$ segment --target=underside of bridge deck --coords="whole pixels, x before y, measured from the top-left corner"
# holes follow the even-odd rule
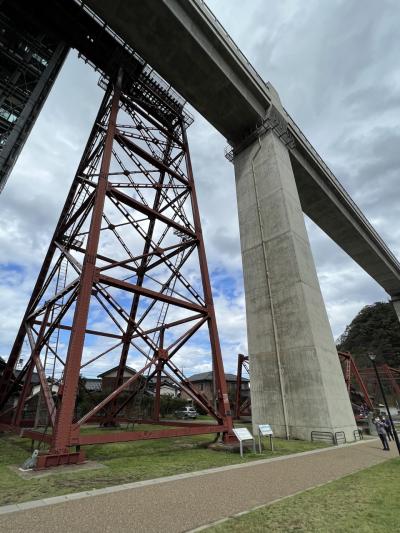
[[[343,188],[326,166],[290,116],[281,106],[279,98],[271,84],[263,81],[204,3],[200,0],[162,0],[158,2],[128,1],[87,0],[87,4],[136,50],[170,83],[234,146],[238,146],[263,120],[271,105],[278,107],[297,148],[290,156],[303,211],[345,251],[392,296],[400,294],[400,264],[368,222]]]

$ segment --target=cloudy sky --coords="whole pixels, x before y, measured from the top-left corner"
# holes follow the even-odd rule
[[[284,105],[396,255],[400,257],[399,197],[400,139],[400,68],[398,59],[400,4],[397,0],[310,0],[306,2],[299,0],[209,0],[208,4],[265,81],[270,81],[278,91]],[[102,94],[97,84],[97,75],[71,52],[39,119],[0,199],[0,355],[7,356],[79,159]],[[235,371],[237,352],[247,350],[244,301],[233,167],[224,157],[225,140],[194,111],[195,122],[188,131],[197,186],[207,253],[211,272],[224,360],[228,371]],[[315,261],[334,336],[338,336],[362,306],[388,298],[381,288],[359,268],[311,222],[307,221]],[[184,368],[187,373],[208,368],[205,358],[194,369]]]

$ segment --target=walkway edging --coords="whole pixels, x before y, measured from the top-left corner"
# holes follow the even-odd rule
[[[44,507],[75,500],[82,499],[134,489],[138,489],[142,487],[160,484],[178,480],[191,478],[237,469],[250,467],[273,462],[291,459],[299,457],[333,451],[342,448],[360,445],[379,439],[368,439],[366,440],[335,446],[291,454],[283,455],[276,457],[251,461],[245,463],[241,463],[180,474],[135,482],[85,491],[47,498],[8,505],[0,506],[0,515],[23,511],[40,507]],[[283,498],[296,495],[294,494]]]
[[[295,492],[281,497],[271,501],[251,508],[247,510],[236,513],[229,516],[207,524],[198,527],[194,529],[189,530],[185,533],[197,533],[208,529],[224,523],[232,519],[238,518],[242,516],[246,515],[252,512],[263,508],[268,507],[274,504],[307,492],[330,484],[336,481],[360,472],[366,468],[362,468],[343,476],[337,477],[325,482],[317,484],[311,487],[301,490]],[[368,468],[371,468],[378,465],[373,465]],[[369,439],[370,442],[373,439]]]

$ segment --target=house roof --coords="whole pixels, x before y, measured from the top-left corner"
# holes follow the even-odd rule
[[[32,385],[36,385],[40,383],[40,380],[38,375],[35,371],[32,375],[31,382]],[[7,362],[6,361],[3,357],[0,356],[0,370],[3,370],[5,367]],[[21,370],[15,370],[13,371],[14,377],[18,377],[19,373],[20,375]],[[21,381],[24,382],[24,379]]]
[[[207,381],[212,381],[213,377],[213,373],[213,371],[206,372],[195,374],[189,377],[188,380],[192,382]],[[225,373],[225,377],[226,381],[232,382],[236,382],[237,377],[235,374]],[[243,376],[242,377],[242,382],[246,382],[250,380],[249,379]]]
[[[180,389],[179,385],[178,385],[167,378],[162,378],[161,381],[161,386],[166,386],[177,389]]]
[[[97,377],[100,378],[104,377],[118,369],[118,366],[116,366],[98,375]],[[125,366],[125,368],[124,372],[127,371],[127,372],[132,374],[132,375],[136,374],[136,370],[128,366]]]

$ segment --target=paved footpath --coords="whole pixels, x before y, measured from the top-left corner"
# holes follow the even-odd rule
[[[213,522],[333,480],[359,470],[382,462],[397,455],[394,445],[390,452],[383,452],[379,441],[374,439],[355,444],[308,452],[197,472],[96,490],[12,506],[0,507],[0,531],[10,533],[53,533],[73,531],[77,533],[124,532],[168,533],[184,532]]]

